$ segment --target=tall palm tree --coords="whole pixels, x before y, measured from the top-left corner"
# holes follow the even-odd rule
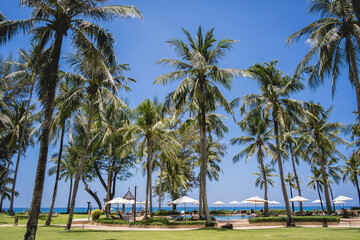
[[[229,104],[219,89],[217,85],[223,86],[227,89],[231,89],[232,78],[239,75],[241,71],[234,69],[220,69],[217,65],[223,58],[228,50],[233,46],[236,41],[229,39],[222,40],[216,43],[212,28],[204,37],[200,26],[195,40],[193,39],[188,31],[182,29],[187,38],[189,45],[179,39],[173,39],[168,42],[175,50],[181,60],[173,59],[162,59],[157,62],[176,68],[176,71],[159,76],[155,81],[156,84],[167,84],[177,80],[183,79],[178,88],[167,96],[165,105],[169,106],[174,105],[178,110],[186,106],[190,109],[190,113],[197,117],[200,124],[201,165],[200,170],[200,187],[202,195],[198,202],[203,202],[205,208],[206,226],[213,226],[210,217],[208,206],[206,190],[206,164],[207,160],[206,153],[207,140],[206,123],[206,114],[215,110],[218,104],[223,106],[226,111],[233,114]]]
[[[350,0],[311,0],[310,5],[310,12],[316,14],[320,14],[321,18],[311,23],[306,27],[296,32],[288,38],[289,44],[305,35],[309,36],[307,42],[312,43],[312,48],[298,66],[298,70],[302,71],[308,64],[314,56],[318,55],[319,57],[314,67],[310,70],[309,83],[310,86],[316,88],[324,82],[324,78],[328,76],[332,76],[332,93],[335,94],[337,82],[342,72],[342,66],[348,65],[349,79],[351,83],[355,88],[358,111],[360,115],[360,87],[358,66],[360,57],[358,49],[360,29],[358,23],[355,18],[353,8]],[[358,3],[354,5],[358,7]]]
[[[93,46],[92,40],[94,40],[99,50],[101,50],[111,62],[115,62],[115,55],[113,45],[114,41],[113,36],[104,29],[96,24],[83,20],[83,18],[88,18],[96,21],[101,20],[111,20],[117,17],[123,18],[132,17],[142,18],[140,12],[134,7],[114,5],[110,6],[102,6],[108,1],[86,0],[56,0],[52,1],[44,0],[20,0],[21,5],[33,9],[32,15],[30,19],[20,20],[8,20],[0,22],[0,45],[5,43],[10,40],[21,31],[26,32],[32,31],[33,39],[42,48],[48,43],[50,43],[51,49],[48,63],[41,74],[41,82],[43,89],[41,100],[45,107],[45,113],[40,141],[40,150],[34,187],[33,195],[27,227],[25,235],[25,239],[35,239],[41,203],[46,167],[51,124],[54,107],[56,87],[59,78],[58,73],[59,63],[64,36],[65,37],[71,34],[73,44],[86,55],[88,49]]]
[[[342,123],[328,123],[327,120],[332,109],[332,107],[325,112],[321,106],[314,104],[308,105],[308,110],[303,113],[305,113],[305,117],[299,127],[297,133],[301,135],[299,139],[305,139],[309,143],[306,151],[313,152],[312,164],[319,165],[321,173],[325,196],[326,205],[328,214],[331,214],[332,210],[327,177],[326,165],[329,153],[336,152],[341,155],[336,149],[336,144],[347,144],[347,142],[338,136],[338,135],[343,127]]]
[[[308,177],[310,180],[308,184],[306,185],[310,188],[308,189],[313,188],[318,194],[321,205],[322,211],[324,211],[323,203],[321,195],[321,192],[323,192],[323,180],[321,176],[321,171],[319,170],[315,167],[314,166],[311,170],[312,176],[308,176]]]
[[[79,84],[64,97],[64,104],[77,102],[81,99],[83,105],[83,109],[87,117],[87,122],[85,125],[85,134],[82,152],[74,182],[70,212],[66,228],[66,230],[70,231],[74,211],[77,191],[88,151],[91,129],[94,115],[99,113],[99,110],[104,109],[104,105],[112,105],[120,109],[120,108],[127,109],[127,105],[116,95],[120,87],[124,87],[123,81],[128,79],[121,78],[123,71],[128,69],[124,69],[122,65],[116,65],[112,64],[111,64],[95,47],[88,49],[89,56],[85,56],[80,53],[78,53],[68,59],[71,64],[78,73],[64,73],[64,77]]]
[[[244,76],[253,78],[257,82],[260,87],[261,94],[251,94],[247,95],[242,98],[243,103],[240,109],[240,113],[243,114],[249,109],[251,114],[252,111],[261,111],[262,107],[264,113],[271,115],[274,129],[276,146],[276,156],[275,158],[278,164],[280,179],[287,215],[287,226],[292,226],[293,224],[290,206],[284,180],[284,178],[280,142],[280,128],[284,129],[284,118],[287,116],[294,118],[302,113],[303,102],[297,100],[286,98],[290,95],[303,89],[304,85],[300,81],[298,77],[283,76],[282,72],[276,68],[277,61],[273,61],[269,63],[256,64],[242,72]],[[233,104],[236,104],[241,98],[233,100]]]
[[[178,143],[174,136],[174,131],[169,128],[168,120],[163,117],[163,108],[162,104],[158,103],[156,99],[153,102],[149,99],[145,99],[135,110],[135,123],[119,129],[120,132],[125,132],[124,136],[131,136],[131,138],[128,142],[128,144],[136,142],[138,143],[138,148],[139,156],[142,157],[144,152],[147,156],[145,161],[147,178],[146,185],[145,214],[145,219],[148,219],[148,201],[150,204],[150,216],[153,217],[152,206],[152,179],[153,157],[156,150],[160,147],[173,145],[177,147]]]
[[[353,7],[355,13],[357,17],[358,23],[360,23],[360,2],[356,0],[351,0]]]
[[[273,151],[275,148],[271,141],[272,141],[273,131],[271,128],[271,123],[269,119],[262,116],[261,112],[255,111],[254,113],[250,114],[240,122],[236,122],[241,129],[247,136],[236,137],[231,139],[231,144],[246,145],[243,150],[242,150],[233,157],[233,162],[236,163],[242,158],[245,157],[246,163],[249,158],[255,155],[258,163],[260,167],[260,172],[263,174],[262,179],[264,179],[264,188],[265,192],[264,199],[268,201],[268,183],[265,169],[264,158],[267,156],[273,156]],[[268,204],[266,201],[264,204],[264,211],[267,215],[268,211]]]
[[[286,185],[287,186],[289,186],[290,194],[291,198],[293,198],[293,194],[292,189],[297,189],[296,180],[295,176],[291,175],[293,174],[289,172],[286,177],[285,179]],[[294,202],[292,202],[292,211],[295,212]]]
[[[264,165],[266,166],[258,166],[259,172],[254,173],[252,174],[258,176],[258,177],[255,181],[255,185],[256,187],[260,187],[260,189],[263,189],[263,187],[265,192],[264,194],[265,198],[263,199],[267,200],[268,191],[268,187],[267,186],[269,185],[273,187],[275,186],[275,182],[270,178],[273,177],[278,177],[278,175],[274,174],[272,174],[276,171],[268,164]],[[268,214],[268,204],[266,201],[264,204],[264,209],[266,209],[266,211],[264,210],[265,215]],[[265,187],[266,185],[266,189]]]
[[[360,205],[360,192],[359,179],[358,179],[360,176],[360,160],[359,153],[358,151],[354,151],[356,152],[352,153],[349,159],[345,161],[345,165],[343,167],[342,171],[343,177],[343,181],[346,181],[347,184],[350,180],[353,183],[356,188],[358,194],[359,202],[359,207]]]

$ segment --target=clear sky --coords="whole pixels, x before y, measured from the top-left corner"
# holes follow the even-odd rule
[[[184,0],[180,1],[158,0],[112,0],[108,3],[138,6],[145,20],[117,20],[110,23],[98,23],[115,34],[117,56],[120,63],[129,63],[132,70],[127,75],[136,79],[137,83],[132,85],[132,92],[121,94],[129,100],[131,108],[137,106],[143,99],[157,96],[161,101],[169,91],[175,88],[176,84],[165,86],[153,85],[155,78],[172,70],[154,63],[161,58],[175,57],[173,49],[165,42],[173,37],[185,39],[180,27],[186,28],[193,36],[200,24],[205,30],[215,27],[214,35],[218,39],[231,38],[239,41],[221,63],[222,67],[245,69],[256,63],[268,62],[275,59],[279,60],[278,67],[288,74],[292,74],[297,65],[309,49],[304,38],[290,47],[284,42],[291,34],[315,20],[315,16],[308,16],[308,0],[259,0],[255,1],[245,0]],[[234,165],[231,158],[242,149],[238,146],[230,146],[221,166],[224,171],[218,182],[207,182],[208,198],[210,203],[220,200],[224,202],[237,201],[256,195],[263,197],[263,192],[254,185],[256,177],[251,174],[258,171],[255,159],[250,159],[247,164],[243,160]],[[349,82],[346,68],[338,84],[336,97],[332,98],[330,82],[316,91],[308,89],[292,97],[303,100],[321,103],[326,109],[335,106],[329,121],[348,124],[354,121],[352,113],[356,108],[355,93]],[[21,159],[17,189],[21,195],[15,201],[15,207],[29,207],[31,200],[39,149],[39,145],[27,151],[26,157]],[[229,101],[237,97],[258,92],[258,86],[251,80],[240,77],[235,79],[231,92],[224,90],[224,94]],[[11,0],[0,0],[0,9],[8,19],[18,19],[29,18],[30,10],[19,7],[19,1]],[[117,184],[116,195],[122,197],[130,187],[138,186],[138,199],[145,199],[145,178],[134,170],[134,178]],[[11,52],[16,53],[19,48],[29,49],[29,36],[20,35],[6,45],[0,47],[0,54],[5,57]],[[317,199],[317,194],[306,187],[310,170],[308,163],[300,163],[299,174],[304,196],[313,200]],[[348,205],[357,205],[356,191],[353,185],[341,183],[333,188],[334,195],[344,195],[354,198]],[[42,206],[50,207],[54,178],[46,176]],[[56,207],[66,207],[68,194],[68,183],[61,182]],[[230,139],[243,134],[230,117],[226,122],[230,131],[222,142],[229,143]],[[86,202],[91,200],[94,207],[95,201],[83,189],[81,184],[76,203],[78,207],[86,206]],[[283,203],[280,182],[276,179],[276,187],[269,190],[269,199]],[[98,182],[92,182],[91,188],[98,191],[100,200],[104,198],[106,193]],[[63,53],[72,51],[68,39],[63,48]],[[284,173],[291,171],[291,164],[287,161],[284,166]],[[198,191],[196,190],[188,195],[198,200]],[[49,155],[57,151],[57,147],[51,149]],[[236,109],[236,120],[241,119]],[[346,156],[351,153],[342,148]],[[66,69],[63,63],[60,68]]]

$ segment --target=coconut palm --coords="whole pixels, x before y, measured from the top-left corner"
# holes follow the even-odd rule
[[[328,213],[330,215],[332,211],[327,176],[326,165],[329,154],[334,153],[340,154],[341,157],[342,155],[340,152],[336,150],[336,144],[350,144],[338,136],[343,127],[342,123],[328,123],[327,120],[332,109],[332,107],[325,112],[321,106],[314,104],[311,105],[309,105],[308,110],[304,112],[306,115],[299,127],[297,133],[301,135],[299,139],[305,139],[309,143],[307,147],[305,152],[312,152],[313,158],[309,158],[312,160],[312,164],[319,165],[321,173],[324,190],[326,205]]]
[[[267,200],[268,191],[268,187],[267,186],[269,185],[273,187],[275,186],[275,182],[270,178],[273,177],[278,177],[278,175],[274,174],[272,174],[276,171],[268,164],[263,165],[265,166],[258,166],[259,172],[254,173],[252,174],[258,176],[258,177],[255,181],[255,185],[256,187],[260,187],[260,189],[263,189],[263,187],[265,192],[264,194],[265,198],[263,199]],[[264,209],[267,209],[267,211],[264,210],[264,214],[268,214],[268,203],[266,202],[264,202]],[[265,187],[266,185],[266,189]]]
[[[288,38],[289,44],[305,35],[309,36],[307,42],[312,43],[312,48],[298,66],[299,71],[303,71],[313,57],[318,55],[319,59],[310,71],[309,86],[316,88],[324,82],[324,78],[328,76],[332,76],[332,93],[335,94],[337,82],[342,72],[342,67],[347,64],[349,73],[349,79],[352,85],[355,87],[358,112],[360,115],[360,87],[358,65],[358,60],[360,56],[358,50],[358,46],[360,42],[360,31],[358,23],[355,18],[353,8],[350,0],[312,0],[310,3],[310,12],[314,14],[320,14],[321,18],[311,23],[306,27],[296,32]],[[358,7],[358,3],[354,5]]]
[[[273,156],[274,145],[271,143],[273,134],[273,130],[271,128],[271,123],[269,119],[262,116],[261,112],[258,111],[248,115],[245,119],[237,123],[241,129],[247,136],[236,137],[231,139],[231,145],[245,145],[243,150],[242,150],[233,157],[233,162],[237,163],[240,159],[245,157],[246,163],[250,157],[255,155],[258,163],[260,167],[260,172],[263,173],[262,179],[264,179],[264,188],[265,192],[264,199],[268,201],[268,183],[265,168],[264,158],[267,156]],[[268,204],[266,201],[264,204],[264,210],[267,215],[268,212]]]
[[[360,193],[359,182],[358,178],[360,175],[360,160],[359,153],[358,151],[354,151],[356,152],[352,153],[348,160],[345,161],[345,165],[343,166],[342,167],[343,181],[347,183],[352,182],[356,188],[358,194],[359,202],[359,207],[360,205]]]
[[[71,36],[73,44],[86,56],[87,50],[93,47],[93,39],[98,49],[106,55],[110,62],[115,63],[115,55],[113,45],[114,41],[113,36],[104,29],[96,24],[83,20],[83,18],[108,21],[117,17],[121,18],[134,17],[141,18],[140,12],[134,7],[114,5],[110,6],[102,6],[108,1],[86,0],[56,0],[52,1],[44,0],[20,0],[21,5],[33,9],[32,15],[30,19],[20,20],[8,20],[0,22],[0,45],[5,43],[10,40],[21,31],[26,32],[32,31],[33,36],[33,40],[42,48],[50,42],[51,49],[48,63],[41,73],[41,81],[43,92],[40,93],[42,101],[45,107],[44,116],[40,141],[40,151],[34,187],[33,197],[27,227],[27,231],[25,234],[25,239],[34,239],[36,234],[38,219],[41,203],[46,167],[51,124],[54,107],[55,95],[58,78],[58,69],[62,46],[64,37]]]
[[[360,2],[356,0],[351,0],[353,7],[355,13],[357,17],[358,23],[360,23]]]
[[[303,107],[303,102],[296,100],[287,98],[291,94],[301,90],[305,87],[300,81],[298,77],[283,76],[282,72],[276,68],[277,61],[273,61],[269,63],[256,64],[243,72],[243,75],[254,79],[259,84],[261,93],[260,95],[252,94],[247,95],[242,98],[242,105],[240,108],[241,115],[248,111],[247,115],[252,114],[253,111],[261,111],[262,107],[263,114],[271,116],[275,134],[276,154],[274,158],[278,164],[281,186],[287,213],[287,226],[293,225],[292,216],[284,180],[282,157],[280,142],[280,126],[283,130],[285,128],[284,120],[287,116],[295,118],[301,114]],[[237,104],[240,98],[233,100],[233,104]]]
[[[144,154],[148,157],[144,163],[146,170],[147,177],[146,186],[145,213],[145,219],[148,219],[148,201],[150,204],[150,216],[153,217],[152,206],[152,182],[151,178],[153,165],[153,158],[155,151],[161,147],[173,145],[177,147],[178,143],[174,136],[174,131],[169,128],[168,120],[163,117],[163,106],[156,99],[153,101],[146,99],[135,109],[135,123],[119,129],[120,132],[124,132],[126,136],[130,136],[131,138],[127,144],[138,143],[138,149],[139,157],[142,158]],[[166,150],[166,147],[162,149]]]
[[[233,46],[236,41],[229,39],[222,40],[216,43],[212,28],[204,37],[200,26],[195,40],[192,38],[189,32],[183,29],[189,43],[189,45],[179,39],[173,39],[167,42],[175,48],[177,54],[182,60],[170,59],[162,59],[157,62],[176,68],[176,71],[159,76],[155,81],[156,84],[167,84],[177,80],[183,79],[177,89],[168,95],[165,104],[170,107],[171,105],[175,106],[178,110],[184,107],[190,108],[190,113],[197,117],[200,124],[201,165],[200,170],[200,188],[203,196],[198,201],[204,203],[206,220],[206,226],[212,226],[208,206],[206,190],[206,164],[207,160],[206,155],[207,138],[206,125],[206,114],[215,110],[218,105],[223,106],[227,112],[232,113],[232,109],[219,89],[217,85],[230,89],[232,82],[232,78],[239,75],[241,71],[234,69],[220,69],[217,65],[223,58],[228,50]]]
[[[318,194],[321,205],[322,211],[324,211],[323,203],[321,195],[321,192],[323,192],[323,179],[321,176],[321,171],[319,170],[315,167],[314,166],[311,170],[312,176],[308,176],[308,177],[310,180],[307,185],[310,188],[308,189],[313,188]]]
[[[286,177],[285,179],[286,185],[287,186],[289,186],[290,194],[291,198],[293,198],[293,194],[292,189],[297,189],[296,180],[295,176],[291,175],[293,174],[289,172]],[[295,212],[294,203],[293,201],[292,204],[292,211]]]

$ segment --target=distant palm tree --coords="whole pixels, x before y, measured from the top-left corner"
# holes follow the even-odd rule
[[[295,118],[301,114],[303,110],[303,102],[288,98],[292,93],[296,93],[304,88],[304,86],[297,77],[283,76],[282,72],[276,68],[277,61],[273,61],[269,63],[256,64],[244,71],[243,70],[243,75],[254,79],[260,87],[261,95],[251,94],[244,96],[241,100],[243,104],[240,109],[240,113],[243,114],[248,111],[247,115],[254,111],[262,111],[267,115],[271,115],[274,129],[276,148],[276,157],[274,158],[278,163],[280,179],[287,215],[287,225],[288,227],[293,225],[293,221],[284,179],[280,142],[280,128],[285,128],[284,123],[284,117],[289,116]],[[233,100],[233,104],[236,104],[241,98]]]
[[[140,12],[134,7],[114,5],[110,6],[99,6],[107,2],[107,0],[102,1],[90,0],[21,0],[20,5],[33,9],[32,16],[30,19],[22,20],[9,20],[0,22],[0,45],[5,43],[11,39],[20,32],[31,32],[33,35],[33,40],[42,48],[51,41],[50,54],[48,63],[44,68],[42,72],[41,79],[43,90],[41,99],[45,106],[45,114],[42,126],[42,131],[40,141],[40,152],[39,156],[32,200],[25,239],[35,239],[37,228],[38,218],[40,211],[46,167],[51,124],[54,107],[56,87],[59,78],[58,73],[59,63],[63,40],[71,32],[72,43],[87,57],[87,50],[93,48],[93,39],[98,49],[106,55],[110,62],[115,62],[115,54],[113,44],[115,38],[103,28],[97,25],[82,19],[105,20],[110,20],[116,17],[122,18],[133,17],[141,18]]]
[[[359,37],[359,22],[355,20],[354,11],[350,0],[310,0],[310,12],[316,14],[320,14],[321,18],[311,23],[306,27],[296,32],[288,38],[288,42],[291,43],[305,35],[309,36],[307,42],[312,43],[312,48],[298,66],[299,71],[303,71],[313,57],[318,54],[319,58],[314,67],[310,70],[309,85],[315,88],[322,84],[325,77],[332,76],[332,93],[335,94],[337,81],[341,75],[343,66],[348,65],[349,78],[351,83],[355,88],[358,111],[360,115],[360,87],[358,66],[360,57],[358,49]],[[359,1],[352,1],[357,2],[354,6],[359,12]]]
[[[165,74],[158,77],[155,82],[157,84],[165,84],[170,83],[176,80],[183,79],[177,89],[168,95],[166,99],[165,105],[170,107],[172,105],[179,109],[186,107],[197,117],[200,124],[200,142],[201,148],[200,187],[202,196],[199,200],[199,206],[202,206],[202,201],[205,209],[206,226],[213,226],[210,217],[208,206],[206,190],[206,158],[207,135],[206,126],[206,114],[215,110],[218,105],[222,105],[228,113],[232,113],[232,109],[219,89],[217,85],[221,85],[227,89],[230,89],[233,77],[239,75],[241,71],[234,69],[220,69],[217,65],[224,56],[226,52],[233,46],[236,41],[229,39],[222,40],[217,43],[213,33],[213,29],[207,32],[204,37],[201,27],[199,27],[196,39],[192,38],[189,32],[183,29],[189,43],[190,47],[186,43],[179,39],[173,39],[167,42],[176,49],[175,50],[181,60],[171,59],[162,59],[157,62],[176,68],[176,71]],[[200,215],[203,211],[200,207]]]
[[[260,186],[260,190],[264,188],[265,194],[265,198],[263,199],[267,200],[268,190],[267,186],[265,189],[264,187],[269,185],[273,187],[275,187],[275,182],[270,178],[273,177],[278,177],[278,175],[274,174],[272,174],[276,171],[268,164],[267,163],[264,167],[258,166],[259,172],[252,174],[257,176],[259,176],[258,177],[255,182],[255,186],[258,187]],[[268,204],[266,201],[264,204],[264,209],[268,208]],[[269,212],[264,210],[264,213],[266,214]]]
[[[265,192],[264,199],[268,201],[267,191],[268,193],[268,183],[266,174],[264,161],[266,156],[271,156],[271,159],[274,155],[274,151],[275,147],[272,143],[273,131],[271,128],[271,123],[269,119],[262,116],[261,112],[258,111],[248,115],[245,119],[237,123],[241,129],[247,136],[244,136],[233,138],[230,141],[232,145],[238,144],[239,145],[245,145],[243,150],[242,150],[233,157],[233,162],[236,163],[240,160],[240,158],[246,157],[246,163],[249,158],[255,155],[258,163],[260,167],[260,173],[263,173],[262,179],[264,179],[264,186]],[[264,204],[264,211],[267,215],[268,211],[268,204],[266,201]]]
[[[296,178],[292,175],[293,174],[289,172],[287,175],[286,179],[285,177],[286,186],[289,186],[290,194],[291,198],[293,198],[293,194],[292,189],[297,189],[296,180]],[[293,201],[292,204],[292,211],[295,212],[294,203]]]
[[[323,180],[321,176],[321,172],[315,167],[314,166],[311,170],[312,176],[308,176],[308,177],[310,180],[308,184],[306,185],[310,188],[308,189],[313,188],[318,194],[321,205],[322,211],[324,211],[323,203],[321,195],[321,193],[323,190]]]
[[[346,161],[344,166],[342,166],[343,168],[342,172],[343,176],[343,181],[346,181],[347,184],[350,180],[353,183],[356,188],[358,194],[359,204],[360,207],[360,188],[359,184],[360,170],[360,160],[359,151],[355,151],[355,152],[351,154],[350,158],[347,160]]]

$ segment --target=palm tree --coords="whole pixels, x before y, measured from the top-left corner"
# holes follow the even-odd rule
[[[269,63],[256,64],[243,72],[243,75],[250,77],[257,81],[260,87],[261,95],[253,94],[246,95],[242,99],[243,104],[240,109],[240,113],[243,114],[250,108],[248,115],[255,111],[259,111],[263,108],[263,113],[271,115],[274,129],[276,144],[276,156],[275,158],[278,164],[281,184],[287,215],[287,226],[292,226],[293,224],[290,206],[284,180],[282,160],[280,144],[280,127],[285,128],[284,123],[284,118],[287,116],[295,118],[301,114],[303,102],[287,98],[291,94],[299,91],[303,89],[304,85],[299,81],[298,77],[283,76],[282,72],[276,68],[277,61],[273,61]],[[237,104],[240,98],[233,100],[233,104]]]
[[[292,174],[292,173],[289,172],[286,178],[285,177],[286,186],[289,186],[290,194],[291,198],[293,198],[293,194],[292,189],[297,189],[297,185],[295,185],[296,179]],[[293,201],[292,204],[292,211],[295,212],[294,203]]]
[[[5,110],[4,108],[3,114],[6,119],[7,126],[6,127],[5,134],[2,138],[1,144],[6,145],[9,153],[8,158],[6,169],[4,175],[5,183],[9,181],[5,180],[8,179],[11,162],[16,147],[18,147],[21,133],[23,132],[23,128],[25,128],[24,132],[23,141],[24,142],[22,150],[26,149],[30,144],[34,146],[33,135],[32,122],[35,118],[27,118],[28,111],[33,112],[36,106],[32,104],[29,106],[26,100],[19,103],[15,102],[11,105],[4,104]],[[1,193],[0,208],[1,210],[5,194],[6,183],[2,186]],[[12,183],[14,180],[12,178]]]
[[[158,103],[156,99],[153,102],[149,99],[145,99],[135,110],[136,119],[135,123],[119,129],[120,132],[125,132],[124,136],[130,136],[131,138],[128,142],[128,145],[138,141],[138,151],[141,158],[145,152],[147,157],[145,163],[147,177],[146,186],[145,213],[145,219],[148,219],[148,201],[150,204],[150,216],[153,217],[152,206],[152,182],[151,178],[153,165],[153,157],[157,148],[165,146],[177,146],[178,143],[174,136],[174,131],[169,128],[168,120],[163,118],[163,108],[162,104]]]
[[[255,186],[258,187],[260,186],[260,190],[264,188],[265,193],[264,194],[265,198],[263,199],[267,200],[268,190],[267,186],[269,185],[273,187],[275,186],[275,182],[270,178],[273,177],[278,177],[278,175],[272,173],[276,171],[268,164],[264,165],[266,166],[258,166],[259,172],[252,174],[257,176],[259,176],[258,177],[255,182]],[[268,203],[266,202],[264,202],[264,209],[267,209],[264,212],[265,215],[268,214]],[[265,187],[266,185],[266,189]]]
[[[98,49],[106,55],[112,63],[115,62],[115,55],[113,45],[114,41],[113,36],[101,27],[93,23],[84,20],[81,18],[89,18],[96,21],[101,20],[110,20],[116,17],[124,18],[131,17],[136,17],[141,18],[140,12],[134,7],[114,5],[110,6],[98,6],[107,2],[107,0],[102,1],[90,0],[56,0],[52,1],[42,0],[21,0],[21,5],[33,9],[32,16],[30,19],[22,20],[9,20],[0,22],[0,45],[5,43],[11,39],[21,31],[26,32],[32,31],[33,36],[33,40],[42,48],[51,41],[50,54],[48,63],[44,68],[40,79],[44,91],[41,98],[45,107],[44,116],[40,141],[40,150],[32,200],[25,239],[34,239],[36,235],[38,219],[41,203],[46,167],[51,125],[54,107],[56,87],[58,80],[58,69],[62,46],[64,37],[71,34],[73,44],[86,55],[88,49],[92,48],[93,44],[90,40],[94,40]]]
[[[322,84],[325,77],[332,76],[332,93],[335,94],[336,88],[336,84],[341,74],[342,66],[347,65],[349,69],[349,79],[352,85],[355,87],[358,112],[360,115],[360,87],[358,65],[359,54],[358,49],[360,31],[358,23],[355,18],[353,9],[350,0],[312,0],[310,3],[310,12],[316,14],[320,14],[321,18],[311,23],[306,27],[296,32],[288,38],[288,42],[291,43],[305,35],[309,36],[307,42],[312,43],[312,48],[298,66],[299,71],[303,71],[308,64],[315,55],[319,55],[319,59],[310,71],[309,85],[315,88]],[[358,7],[359,3],[353,6]]]
[[[352,0],[351,3],[352,1],[352,5],[355,13],[357,17],[358,23],[360,23],[360,2],[356,0]]]
[[[328,123],[327,120],[332,109],[331,108],[324,112],[322,107],[315,104],[311,104],[305,112],[306,116],[303,120],[299,127],[297,133],[301,135],[299,139],[305,139],[309,143],[305,152],[313,152],[312,164],[320,165],[321,174],[323,179],[322,180],[324,188],[325,198],[328,214],[331,214],[332,210],[328,184],[326,166],[328,154],[336,152],[341,155],[343,155],[335,149],[335,145],[339,143],[341,144],[348,143],[337,135],[344,126],[340,123]]]
[[[241,158],[246,157],[246,163],[249,158],[255,155],[258,163],[260,167],[260,172],[263,174],[262,179],[264,179],[264,186],[265,192],[264,199],[268,201],[267,191],[268,193],[268,183],[265,169],[264,158],[267,156],[272,156],[275,148],[273,144],[271,143],[273,134],[273,130],[271,128],[270,121],[268,118],[264,118],[260,112],[254,112],[240,122],[236,122],[243,132],[247,134],[247,136],[243,136],[231,139],[231,144],[246,145],[243,150],[242,150],[233,157],[233,162],[237,163]],[[268,212],[268,204],[266,201],[264,204],[264,211],[266,215]]]
[[[203,201],[205,210],[206,226],[213,226],[209,214],[206,190],[206,164],[207,160],[206,153],[207,140],[206,123],[206,114],[215,110],[218,104],[223,106],[227,112],[232,113],[232,109],[219,89],[217,85],[221,85],[227,89],[231,89],[232,78],[239,75],[241,71],[234,69],[220,69],[217,65],[223,58],[226,52],[233,46],[236,41],[229,39],[222,40],[217,43],[211,28],[204,37],[200,26],[195,41],[186,30],[182,29],[186,36],[190,46],[186,43],[179,39],[173,39],[167,42],[176,49],[175,50],[181,60],[171,59],[162,59],[157,62],[176,68],[176,71],[159,76],[155,81],[156,84],[167,84],[176,80],[183,79],[176,90],[168,95],[165,104],[170,107],[172,104],[178,110],[186,106],[190,109],[190,113],[195,115],[198,119],[200,127],[201,162],[200,167],[200,189],[202,196],[199,200],[200,206]]]
[[[57,163],[57,167],[54,187],[52,200],[50,208],[48,217],[46,221],[45,225],[50,225],[51,220],[57,193],[58,183],[60,176],[61,160],[62,156],[63,148],[65,133],[72,130],[71,121],[70,119],[73,112],[77,110],[79,106],[79,102],[71,102],[70,105],[68,101],[64,103],[60,101],[70,92],[73,87],[71,86],[71,82],[66,79],[63,80],[65,81],[61,81],[59,85],[60,87],[60,92],[56,99],[56,107],[58,111],[53,119],[52,128],[52,133],[54,140],[55,145],[60,136],[60,143]],[[72,139],[72,137],[70,134],[69,138]]]
[[[79,53],[73,56],[68,59],[71,64],[78,73],[64,73],[64,77],[77,83],[77,86],[64,97],[64,104],[68,104],[70,105],[81,100],[83,104],[83,109],[87,116],[87,122],[85,126],[85,134],[82,152],[74,182],[71,205],[71,208],[66,229],[69,231],[71,227],[72,219],[75,206],[76,196],[82,172],[88,152],[91,129],[94,115],[98,113],[99,109],[103,109],[105,105],[112,105],[117,108],[128,109],[127,105],[122,100],[118,98],[116,94],[119,88],[125,86],[121,82],[128,79],[122,78],[123,71],[129,70],[121,65],[110,65],[109,60],[104,58],[104,56],[94,48],[88,49],[88,53],[90,57],[79,54]]]
[[[322,211],[324,211],[323,202],[321,197],[321,193],[323,190],[323,179],[322,179],[320,170],[319,170],[315,167],[314,166],[311,170],[312,176],[308,176],[308,177],[310,180],[308,184],[306,185],[310,188],[308,189],[313,188],[318,194],[321,205]]]
[[[358,194],[359,202],[359,207],[360,205],[360,193],[359,182],[358,178],[360,175],[360,160],[359,153],[358,151],[354,151],[356,152],[352,153],[349,159],[345,161],[345,165],[343,167],[342,171],[343,177],[343,181],[347,183],[350,181],[353,183],[356,188]]]

